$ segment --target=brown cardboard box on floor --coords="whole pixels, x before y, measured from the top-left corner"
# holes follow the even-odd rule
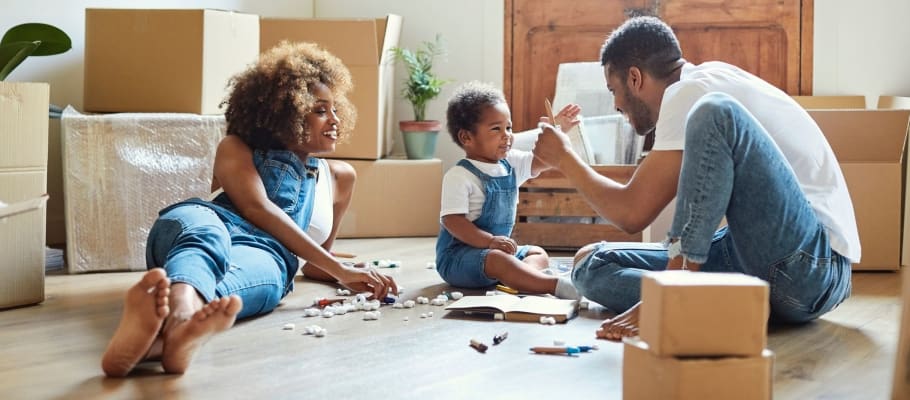
[[[419,160],[382,159],[373,161],[353,160],[344,160],[352,165],[358,174],[352,201],[341,222],[338,233],[338,238],[395,237],[407,237],[436,236],[440,230],[439,217],[441,199],[442,163],[440,159]]]
[[[829,96],[792,96],[794,100],[806,109],[866,109],[866,100],[864,95],[831,95]]]
[[[172,112],[202,114],[223,114],[219,106],[228,94],[228,81],[234,75],[243,71],[259,55],[259,17],[256,15],[209,9],[158,10],[140,9],[89,9],[85,11],[84,110],[96,112]]]
[[[47,195],[36,198],[0,205],[0,277],[0,308],[5,308],[44,302],[45,255],[45,208]]]
[[[398,131],[394,119],[394,62],[388,50],[398,45],[402,20],[398,15],[390,14],[384,18],[372,19],[289,19],[263,18],[260,22],[260,48],[263,53],[283,40],[316,43],[341,59],[351,72],[355,87],[349,96],[358,113],[352,139],[345,143],[338,143],[335,152],[319,155],[330,158],[363,159],[376,160],[388,155],[392,149],[394,133]]]
[[[37,169],[46,170],[48,163],[48,124],[49,84],[43,83],[0,82],[0,170],[9,169]],[[45,193],[43,189],[41,193],[33,193],[28,196],[34,197]]]
[[[853,204],[862,250],[861,262],[853,266],[853,270],[896,270],[910,262],[907,256],[901,259],[903,243],[905,255],[910,247],[910,235],[904,234],[902,239],[902,231],[910,233],[910,219],[906,225],[902,216],[905,186],[905,167],[906,142],[910,120],[910,110],[809,110],[809,114],[815,119],[831,146],[843,172]]]
[[[666,356],[759,356],[766,347],[767,339],[767,322],[769,314],[768,284],[760,279],[743,274],[695,272],[677,270],[647,273],[642,279],[640,321],[639,334],[655,355]]]
[[[681,358],[673,357],[662,357],[649,350],[648,344],[637,338],[625,338],[623,348],[623,400],[706,400],[715,399],[766,400],[772,398],[772,378],[773,352],[765,350],[758,356],[742,357]]]

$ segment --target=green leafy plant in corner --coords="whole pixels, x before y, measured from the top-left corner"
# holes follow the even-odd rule
[[[51,25],[40,23],[27,23],[15,26],[9,29],[0,40],[0,81],[4,81],[10,73],[29,56],[43,56],[59,54],[68,51],[72,47],[70,38],[65,32]]]
[[[441,87],[450,81],[438,78],[433,71],[433,62],[436,57],[446,55],[441,35],[437,35],[434,42],[424,41],[422,47],[415,51],[400,47],[394,47],[390,49],[396,59],[406,65],[408,70],[407,79],[402,90],[402,94],[412,105],[416,122],[425,120],[426,105],[431,100],[437,97],[441,92]]]
[[[71,40],[65,32],[51,25],[40,23],[25,23],[10,28],[0,40],[0,81],[4,81],[10,73],[24,61],[28,56],[44,56],[64,53],[72,48]],[[51,105],[50,110],[50,117],[59,119],[61,108]]]

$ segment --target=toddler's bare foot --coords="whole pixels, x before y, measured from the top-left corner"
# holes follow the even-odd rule
[[[121,377],[127,375],[148,352],[159,333],[162,323],[169,313],[168,297],[169,293],[169,281],[164,270],[160,268],[155,268],[145,273],[141,279],[127,291],[121,320],[102,358],[102,368],[106,375],[113,377]]]
[[[641,303],[639,302],[631,308],[623,313],[613,318],[605,320],[602,324],[600,329],[596,331],[597,338],[613,341],[621,341],[623,337],[629,337],[638,335],[639,330],[638,325],[639,315],[639,311]]]
[[[195,313],[190,320],[176,322],[172,328],[164,332],[165,338],[162,360],[163,369],[169,373],[182,374],[186,371],[195,353],[212,335],[230,328],[234,323],[242,307],[242,300],[235,295],[214,300]]]

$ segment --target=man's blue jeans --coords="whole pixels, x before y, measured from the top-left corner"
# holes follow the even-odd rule
[[[797,323],[809,321],[833,309],[849,296],[851,289],[851,263],[831,249],[827,234],[804,195],[790,166],[766,131],[738,101],[724,94],[711,93],[698,100],[689,115],[674,218],[669,237],[680,239],[682,255],[690,262],[702,264],[701,272],[738,272],[761,278],[769,283],[771,316],[775,321]],[[664,270],[669,259],[663,244],[621,243],[602,243],[576,265],[572,275],[574,283],[582,295],[616,312],[625,311],[640,301],[641,276],[647,271]],[[727,226],[715,232],[723,217],[727,217]]]

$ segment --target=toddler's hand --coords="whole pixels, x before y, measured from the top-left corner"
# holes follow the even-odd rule
[[[581,106],[571,103],[563,107],[554,117],[556,123],[563,132],[568,131],[572,128],[580,123],[580,121],[577,117],[581,110]]]
[[[509,254],[515,254],[517,251],[517,243],[512,239],[508,237],[502,236],[493,236],[487,248],[498,250],[505,252]]]

